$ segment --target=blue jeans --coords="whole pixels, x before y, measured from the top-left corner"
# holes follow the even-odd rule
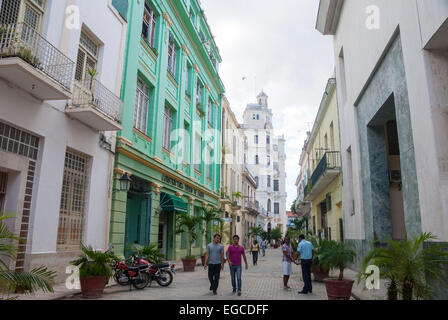
[[[237,289],[236,283],[236,279],[234,278],[237,278],[238,286],[238,291],[241,291],[242,282],[241,280],[242,270],[242,266],[232,266],[230,269],[231,274],[231,278],[233,290],[235,292]]]

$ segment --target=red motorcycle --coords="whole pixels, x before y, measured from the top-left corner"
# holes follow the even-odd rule
[[[175,274],[175,264],[161,263],[163,264],[151,264],[147,261],[141,258],[134,254],[133,259],[139,264],[146,264],[149,268],[149,272],[150,280],[147,286],[151,286],[153,280],[155,280],[160,286],[164,287],[168,287],[173,281],[173,274]]]
[[[118,284],[124,286],[129,285],[133,285],[137,289],[141,290],[148,286],[151,280],[149,267],[149,263],[141,263],[133,256],[131,259],[131,266],[122,261],[114,260],[113,264],[114,278]]]

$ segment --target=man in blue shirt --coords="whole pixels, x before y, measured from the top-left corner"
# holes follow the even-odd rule
[[[303,290],[298,292],[300,294],[305,294],[312,293],[311,270],[312,263],[314,255],[313,245],[309,241],[305,240],[305,236],[300,234],[299,238],[300,242],[297,250],[299,254],[299,258],[301,259],[301,263],[302,275],[304,283],[304,287]]]

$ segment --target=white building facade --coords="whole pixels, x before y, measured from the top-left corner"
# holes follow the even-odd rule
[[[96,249],[106,249],[109,242],[109,222],[115,140],[114,131],[120,130],[122,103],[120,99],[122,63],[124,54],[127,23],[109,0],[72,0],[68,1],[2,0],[0,4],[0,181],[2,186],[0,196],[0,211],[14,214],[15,218],[8,222],[11,230],[27,240],[25,245],[21,245],[17,259],[11,262],[11,268],[18,270],[28,270],[41,265],[58,272],[57,281],[65,281],[65,268],[80,252],[80,243],[91,245]]]
[[[410,6],[407,0],[385,1],[349,0],[321,0],[317,21],[317,29],[324,35],[333,35],[340,123],[343,178],[345,239],[356,246],[360,259],[375,239],[400,239],[431,231],[440,241],[448,242],[448,145],[446,141],[448,130],[448,3],[444,0],[417,1]]]
[[[245,110],[244,115],[244,123],[243,127],[247,140],[245,151],[245,162],[252,173],[258,186],[256,196],[259,205],[260,215],[257,222],[266,230],[274,229],[279,225],[284,234],[286,231],[287,220],[286,213],[286,201],[285,182],[286,178],[285,167],[285,138],[275,136],[274,129],[272,123],[273,116],[272,111],[268,106],[268,96],[262,91],[257,98],[257,103],[248,105]]]

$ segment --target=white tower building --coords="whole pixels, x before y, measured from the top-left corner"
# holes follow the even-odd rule
[[[273,115],[271,110],[268,105],[268,96],[262,91],[257,97],[257,103],[253,104],[248,104],[244,113],[244,123],[243,128],[247,139],[247,143],[245,147],[245,163],[253,174],[258,185],[256,197],[259,203],[260,213],[258,221],[259,225],[263,226],[265,230],[273,229],[280,226],[285,234],[287,221],[286,212],[285,173],[285,141],[284,137],[275,137],[272,122]]]

